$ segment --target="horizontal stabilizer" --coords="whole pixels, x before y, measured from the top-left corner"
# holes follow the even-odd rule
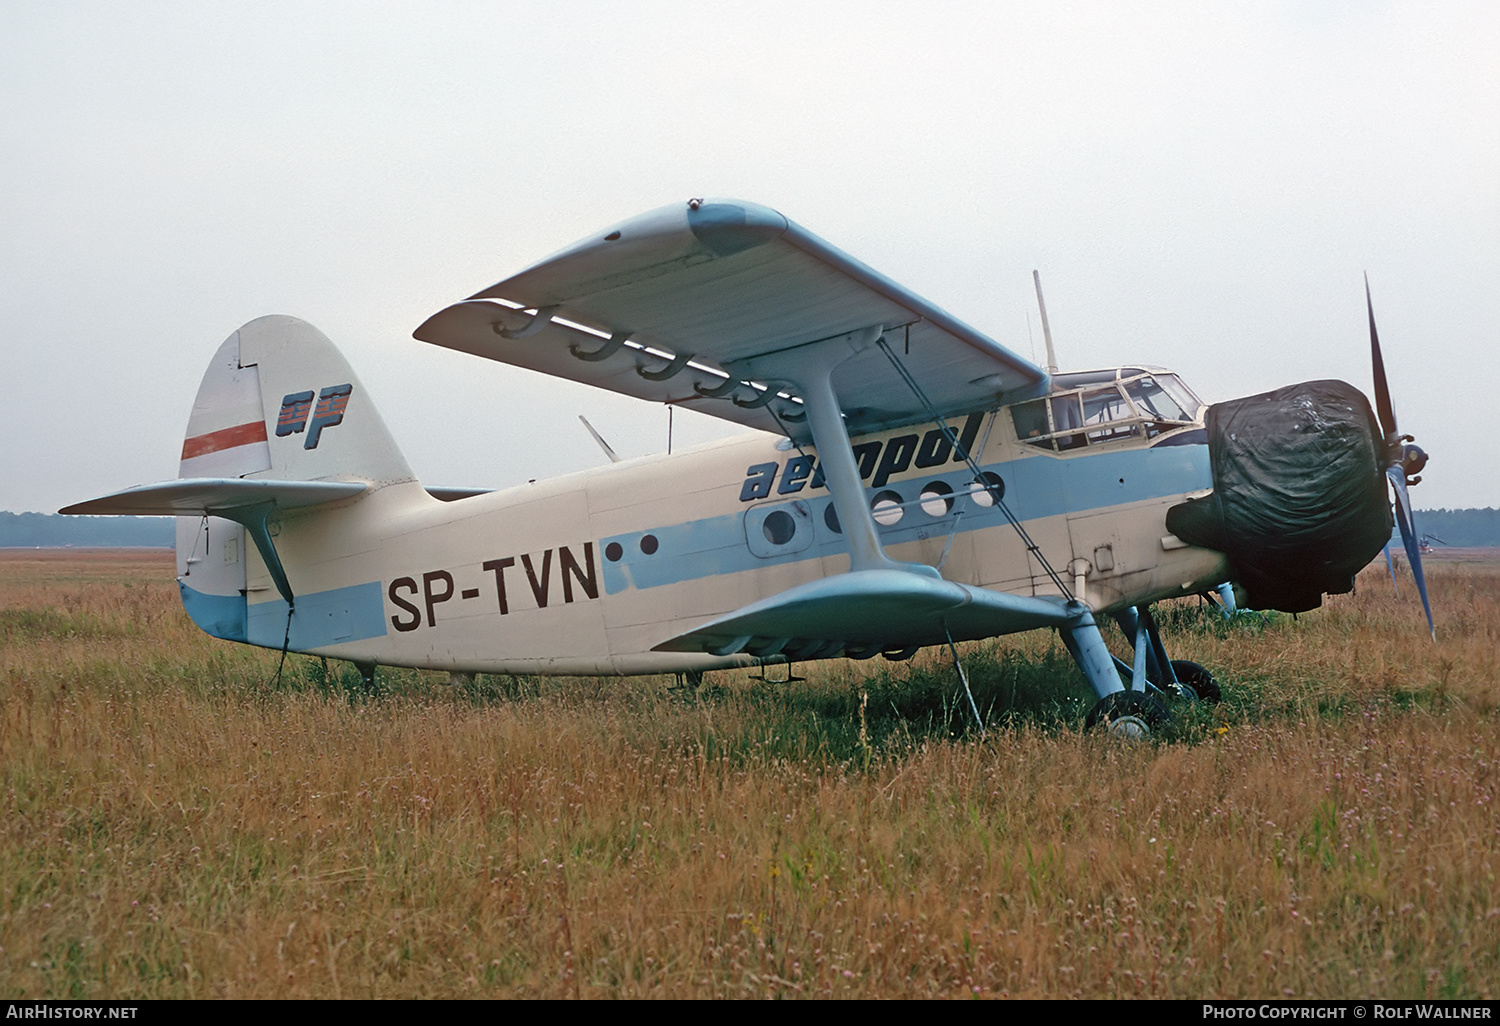
[[[943,643],[948,639],[967,640],[1041,627],[1069,625],[1087,610],[1058,598],[1036,598],[999,593],[900,570],[877,569],[852,572],[802,585],[742,608],[656,646],[655,651],[698,652],[726,655],[743,652],[762,657],[781,655],[797,659],[826,658],[842,654],[858,657]]]
[[[112,515],[223,516],[230,511],[246,507],[269,504],[279,509],[301,508],[354,497],[369,488],[365,482],[295,481],[228,478],[190,478],[131,488],[64,508],[59,513],[70,515]]]

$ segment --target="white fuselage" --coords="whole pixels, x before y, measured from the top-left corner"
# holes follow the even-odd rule
[[[654,652],[653,647],[712,618],[804,583],[849,570],[849,554],[812,450],[757,432],[667,456],[648,457],[453,502],[438,502],[415,482],[387,485],[340,505],[282,514],[271,530],[297,600],[292,623],[262,560],[236,525],[212,519],[206,532],[193,522],[184,523],[179,570],[185,604],[199,625],[215,635],[280,649],[289,632],[289,648],[361,662],[472,672],[579,674],[635,674],[744,665],[753,657]],[[1190,429],[1056,453],[1021,443],[1004,407],[954,423],[982,471],[1003,480],[1004,499],[1056,573],[1098,612],[1207,589],[1229,577],[1222,554],[1181,544],[1164,527],[1166,508],[1212,485],[1206,445],[1184,440]],[[919,426],[854,439],[855,452],[885,549],[895,559],[934,565],[947,580],[1019,595],[1058,595],[1058,587],[950,445]],[[233,590],[245,595],[236,613]]]

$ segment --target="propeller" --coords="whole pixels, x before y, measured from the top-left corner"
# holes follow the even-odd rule
[[[1377,415],[1385,435],[1387,464],[1385,472],[1393,487],[1396,499],[1395,506],[1396,518],[1434,641],[1435,630],[1421,562],[1419,540],[1415,530],[1408,487],[1420,483],[1420,473],[1428,459],[1427,453],[1413,443],[1413,435],[1400,435],[1391,402],[1377,331],[1367,274],[1365,281]]]

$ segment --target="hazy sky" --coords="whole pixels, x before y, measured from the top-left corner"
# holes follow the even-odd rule
[[[0,7],[0,419],[5,435],[0,509],[47,511],[123,487],[174,477],[189,408],[211,353],[240,324],[264,313],[289,313],[313,322],[344,349],[424,483],[503,486],[603,462],[576,418],[584,412],[623,456],[665,448],[666,410],[425,345],[409,335],[429,314],[610,223],[689,196],[735,196],[769,205],[1024,355],[1041,350],[1030,271],[1040,268],[1063,369],[1145,362],[1176,368],[1210,402],[1307,379],[1338,376],[1371,390],[1361,273],[1369,272],[1399,423],[1433,454],[1417,507],[1500,506],[1500,286],[1500,4],[1480,3],[751,3],[50,3],[7,0]],[[677,446],[732,430],[703,416],[677,415]]]

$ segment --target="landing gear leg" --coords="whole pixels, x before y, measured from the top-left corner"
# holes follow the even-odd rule
[[[1146,646],[1138,645],[1136,662],[1140,671],[1131,673],[1133,684],[1138,680],[1141,686],[1127,689],[1121,684],[1121,676],[1092,616],[1086,613],[1074,625],[1061,631],[1065,643],[1100,699],[1084,721],[1087,729],[1102,724],[1112,735],[1131,740],[1141,739],[1170,722],[1170,714],[1160,699],[1144,690],[1145,678],[1144,660]]]
[[[1091,614],[1084,613],[1080,619],[1071,626],[1060,630],[1063,641],[1100,699],[1124,689],[1120,682],[1120,676],[1116,671],[1113,658],[1105,645],[1098,627]]]
[[[1121,660],[1115,660],[1122,673],[1130,672],[1133,690],[1145,688],[1168,696],[1217,703],[1221,696],[1220,688],[1210,673],[1199,664],[1184,660],[1172,660],[1168,658],[1157,624],[1147,606],[1126,608],[1115,615],[1116,621],[1127,637],[1132,639],[1135,653],[1134,666],[1126,666]]]
[[[367,664],[355,664],[360,672],[362,680],[363,688],[366,694],[371,695],[377,691],[376,672],[376,663],[369,663]]]

